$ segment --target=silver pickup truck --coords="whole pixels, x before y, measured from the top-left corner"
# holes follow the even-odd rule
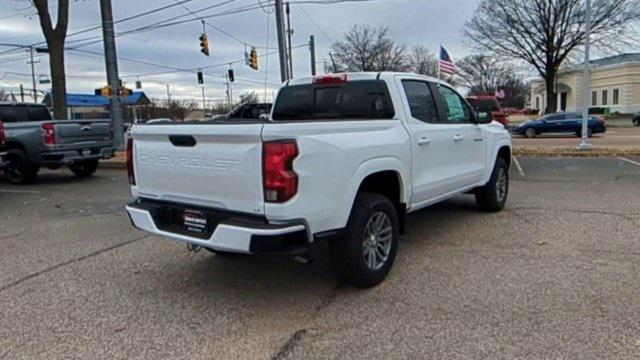
[[[24,184],[32,182],[37,176],[38,171],[42,167],[53,169],[67,167],[75,174],[80,177],[86,177],[91,175],[97,170],[99,160],[114,156],[113,126],[110,120],[53,120],[49,111],[44,105],[17,103],[0,103],[0,120],[3,124],[5,141],[3,158],[5,163],[2,171],[9,182],[16,184]]]

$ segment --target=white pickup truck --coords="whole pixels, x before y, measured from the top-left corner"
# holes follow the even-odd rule
[[[282,85],[269,120],[236,122],[228,121],[187,124],[134,125],[127,153],[129,176],[135,200],[126,207],[134,226],[148,232],[186,242],[192,247],[202,247],[217,253],[276,254],[301,255],[313,241],[328,240],[332,267],[342,281],[361,287],[373,286],[384,279],[392,267],[406,214],[458,195],[473,192],[480,210],[501,211],[507,199],[511,158],[511,138],[503,126],[476,114],[465,100],[448,84],[433,78],[411,74],[382,72],[335,74],[294,80]]]

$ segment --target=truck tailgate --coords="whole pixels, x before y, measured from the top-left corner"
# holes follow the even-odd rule
[[[134,164],[136,183],[133,194],[140,197],[252,214],[264,214],[262,179],[262,143],[261,139],[262,123],[248,124],[147,125],[135,126],[132,131],[134,150]]]
[[[89,120],[85,121],[56,121],[55,126],[56,142],[59,144],[69,145],[79,143],[92,142],[107,141],[111,140],[111,126],[109,120]]]

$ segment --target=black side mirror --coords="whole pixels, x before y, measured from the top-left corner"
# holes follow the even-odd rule
[[[476,112],[476,123],[479,124],[487,124],[492,122],[492,115],[490,112],[484,111],[480,111],[482,112]]]

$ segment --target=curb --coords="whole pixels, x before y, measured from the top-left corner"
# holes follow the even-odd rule
[[[514,147],[513,152],[513,156],[545,157],[583,157],[588,158],[611,157],[640,157],[640,147],[624,148],[594,148],[590,150],[582,150],[571,147],[538,148],[524,147]]]

